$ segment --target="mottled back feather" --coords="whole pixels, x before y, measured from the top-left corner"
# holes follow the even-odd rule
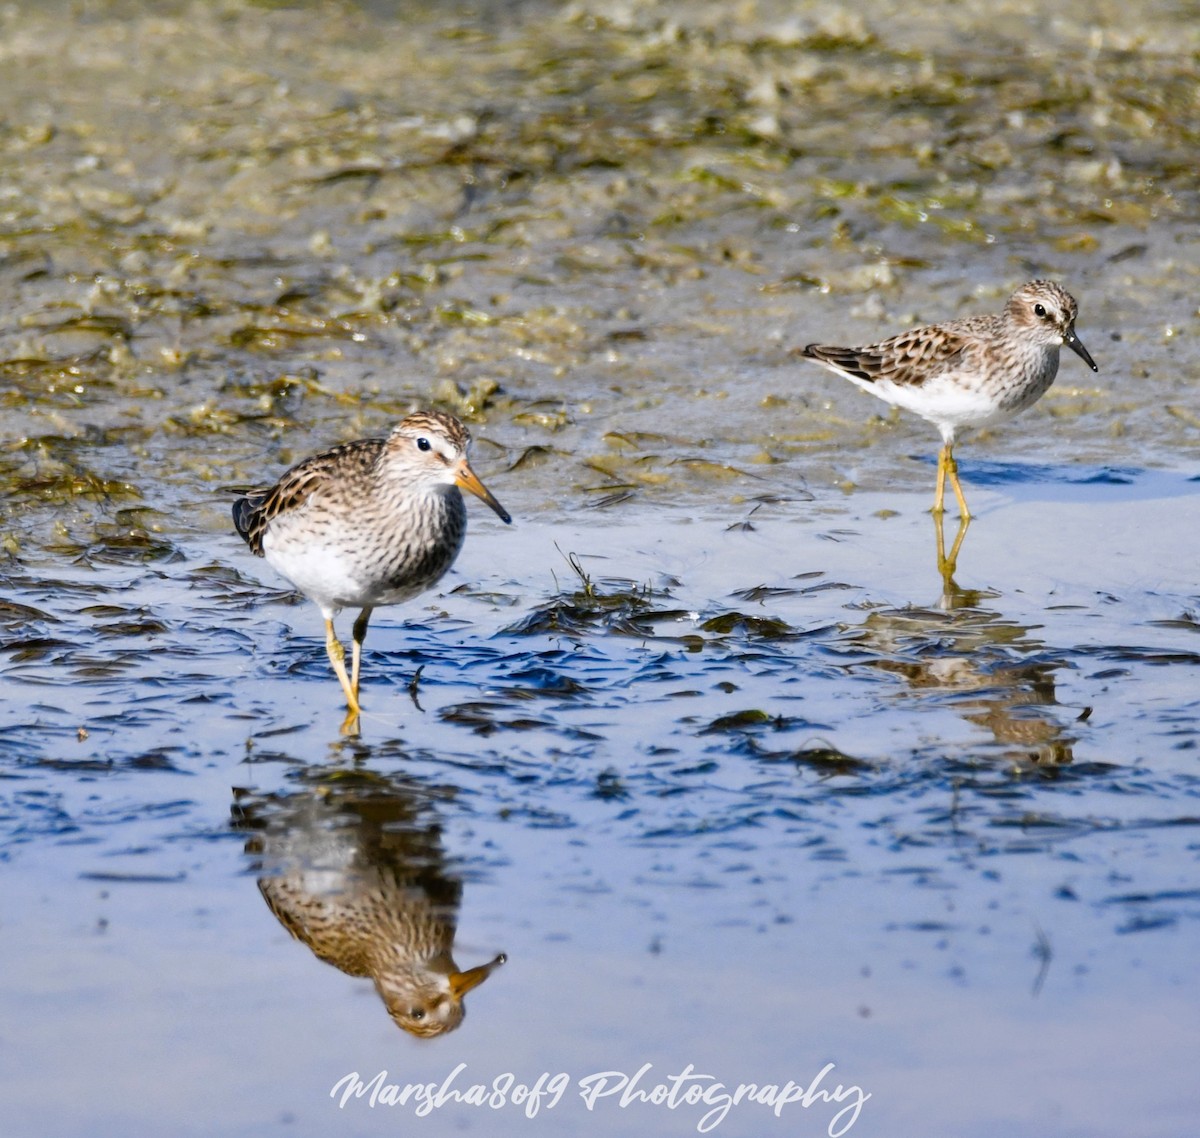
[[[877,344],[856,348],[809,344],[804,349],[804,355],[829,368],[871,383],[883,376],[896,385],[918,387],[936,376],[959,367],[973,348],[978,349],[980,338],[999,331],[999,318],[984,316],[905,332]]]
[[[310,457],[285,472],[274,486],[255,490],[233,503],[233,519],[236,528],[254,554],[262,557],[264,553],[263,539],[270,522],[279,515],[304,505],[313,493],[330,484],[335,474],[338,481],[364,479],[369,477],[385,448],[387,440],[374,438],[342,444]]]

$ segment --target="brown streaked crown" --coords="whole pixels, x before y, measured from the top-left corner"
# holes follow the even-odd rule
[[[417,438],[424,434],[435,434],[444,438],[461,453],[465,453],[471,441],[470,431],[456,418],[443,412],[433,410],[415,412],[405,417],[391,432],[391,438],[402,437]]]

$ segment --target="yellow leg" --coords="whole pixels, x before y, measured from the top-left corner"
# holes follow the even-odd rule
[[[369,607],[362,609],[353,626],[352,635],[352,655],[351,686],[356,700],[358,695],[361,659],[366,632],[373,609]]]
[[[344,648],[336,636],[332,619],[326,619],[327,643],[326,641],[327,652],[332,666],[346,695],[347,703],[352,715],[357,715],[360,709],[355,691],[352,687],[346,671],[344,659]]]
[[[958,478],[957,463],[953,457],[951,448],[948,444],[944,449],[946,454],[946,472],[949,476],[959,507],[961,520],[969,520],[972,516],[969,510]]]
[[[950,453],[950,447],[946,443],[939,452],[938,459],[937,479],[934,505],[931,511],[938,520],[944,512],[944,497],[947,463]]]

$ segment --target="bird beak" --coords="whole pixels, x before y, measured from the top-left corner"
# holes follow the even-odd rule
[[[1090,355],[1075,333],[1074,329],[1070,328],[1064,335],[1064,342],[1090,367],[1093,372],[1098,372],[1098,368]]]
[[[486,503],[497,515],[501,520],[507,524],[511,523],[511,517],[470,468],[466,460],[462,458],[454,470],[454,478],[457,485],[471,493]]]
[[[463,972],[455,972],[449,975],[450,990],[454,999],[459,1002],[469,991],[481,984],[500,965],[506,962],[506,955],[501,953],[488,963]]]

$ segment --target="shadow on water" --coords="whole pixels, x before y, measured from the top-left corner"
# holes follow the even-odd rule
[[[976,459],[960,462],[959,471],[964,483],[999,491],[1016,501],[1033,502],[1062,501],[1084,504],[1097,504],[1195,497],[1200,475],[1189,476],[1173,470],[1153,469],[1131,465],[1106,464],[992,461]],[[923,457],[918,461],[932,465],[937,460]]]
[[[486,964],[460,971],[452,955],[463,884],[443,849],[433,794],[404,777],[313,768],[303,771],[301,790],[264,795],[235,790],[232,818],[236,829],[251,832],[245,851],[252,857],[260,892],[280,923],[319,958],[350,975],[370,977],[394,1022],[413,1036],[435,1037],[460,1027],[466,1012],[464,998],[507,959],[502,953]]]

